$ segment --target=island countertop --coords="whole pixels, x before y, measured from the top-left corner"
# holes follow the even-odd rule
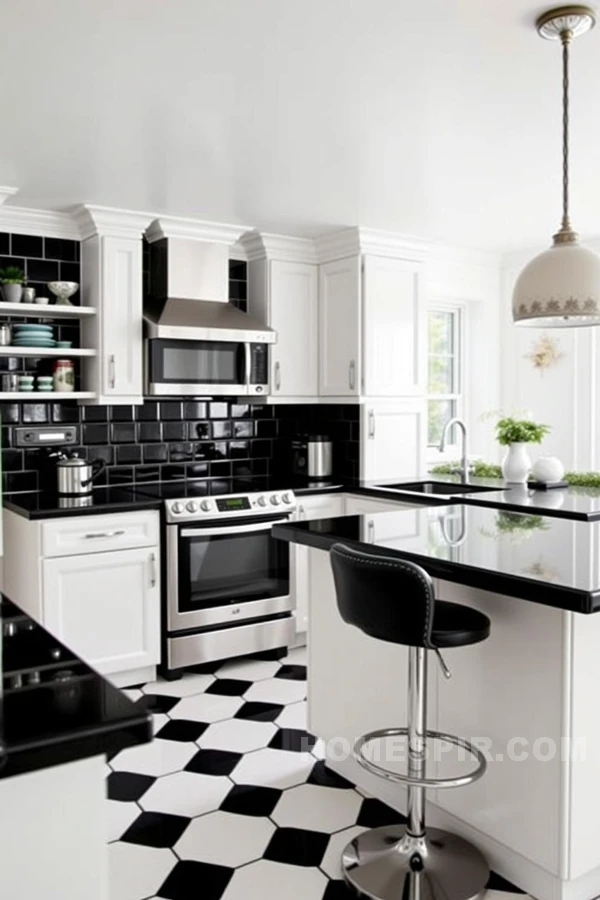
[[[280,539],[327,551],[338,541],[371,553],[380,553],[411,560],[421,565],[433,577],[566,610],[587,614],[600,611],[600,523],[572,520],[461,504],[446,506],[426,506],[376,514],[280,524],[273,526],[273,535]]]

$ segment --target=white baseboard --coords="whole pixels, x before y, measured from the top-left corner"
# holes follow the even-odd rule
[[[156,682],[157,674],[156,666],[150,666],[120,673],[112,673],[105,676],[112,684],[119,688],[125,688],[149,682]]]

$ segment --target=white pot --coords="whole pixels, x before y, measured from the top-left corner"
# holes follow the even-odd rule
[[[16,303],[21,302],[21,300],[23,289],[23,285],[21,284],[8,283],[2,285],[2,291],[4,302]]]
[[[509,445],[508,451],[502,463],[502,471],[505,481],[509,483],[523,484],[527,481],[527,477],[531,469],[531,461],[527,451],[527,444],[523,442],[516,442]]]
[[[564,467],[561,461],[554,457],[540,457],[535,463],[533,467],[532,472],[537,481],[547,484],[551,484],[560,482],[564,474]]]

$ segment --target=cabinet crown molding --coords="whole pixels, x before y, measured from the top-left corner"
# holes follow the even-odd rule
[[[0,207],[9,199],[17,193],[19,189],[14,187],[4,186],[0,186]]]
[[[84,240],[97,235],[107,235],[123,237],[141,238],[145,230],[155,216],[150,213],[83,204],[73,208],[71,212],[72,219],[78,228],[80,238]]]
[[[252,261],[263,259],[276,260],[287,262],[310,263],[317,264],[317,258],[314,240],[278,234],[267,233],[256,231],[251,231],[243,235],[238,242],[244,250],[247,260]]]
[[[350,227],[336,232],[325,234],[315,239],[315,244],[318,262],[323,263],[365,253],[369,254],[422,261],[426,259],[432,247],[432,243],[421,239],[396,233],[359,227]]]
[[[192,219],[167,216],[158,217],[152,216],[153,221],[149,222],[146,232],[146,238],[151,243],[164,238],[190,239],[214,243],[224,244],[228,246],[235,244],[244,232],[248,231],[248,226],[225,224]]]
[[[21,234],[79,240],[80,236],[79,228],[68,213],[4,205],[7,201],[18,192],[18,188],[0,187],[0,231]]]

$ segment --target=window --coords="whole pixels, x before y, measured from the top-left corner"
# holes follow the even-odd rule
[[[463,326],[463,312],[459,307],[431,308],[428,314],[428,446],[438,448],[444,426],[448,420],[462,413],[463,368],[462,364]]]

